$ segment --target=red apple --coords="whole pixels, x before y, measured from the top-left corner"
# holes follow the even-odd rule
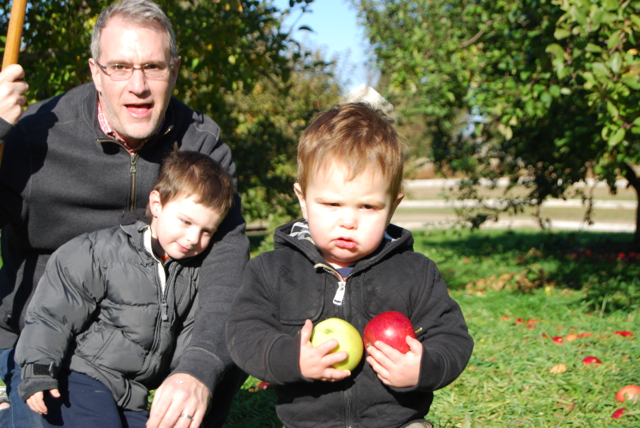
[[[410,349],[406,341],[407,336],[416,338],[413,326],[408,317],[401,313],[396,311],[388,311],[380,314],[371,319],[364,329],[363,339],[365,348],[375,344],[376,341],[380,341],[394,348],[403,353],[407,353]]]
[[[621,409],[617,409],[612,415],[612,418],[616,419],[620,419],[623,415],[626,410],[627,412],[627,409],[625,408],[619,408]]]
[[[636,385],[626,385],[617,392],[615,396],[615,400],[619,402],[623,402],[627,400],[633,401],[636,400],[640,400],[640,386]]]
[[[596,357],[592,356],[587,356],[582,360],[586,365],[595,364],[601,364],[602,362],[601,360]]]

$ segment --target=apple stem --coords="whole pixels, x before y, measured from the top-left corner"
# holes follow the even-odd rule
[[[421,326],[419,329],[415,331],[416,334],[420,332],[423,328]]]

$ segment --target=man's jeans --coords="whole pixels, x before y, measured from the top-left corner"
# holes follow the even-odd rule
[[[5,384],[7,395],[9,399],[11,408],[0,410],[0,428],[43,428],[43,420],[42,416],[32,411],[18,395],[18,386],[21,381],[21,372],[20,367],[14,362],[14,348],[0,350],[0,376]]]

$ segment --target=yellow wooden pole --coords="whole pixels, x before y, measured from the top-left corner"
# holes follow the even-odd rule
[[[11,13],[7,34],[5,49],[3,58],[2,69],[5,69],[8,65],[17,64],[25,15],[27,0],[14,0],[12,4]]]
[[[13,0],[4,53],[2,65],[3,71],[8,65],[17,64],[25,16],[27,0]],[[0,146],[0,162],[1,164],[4,147],[4,142]]]

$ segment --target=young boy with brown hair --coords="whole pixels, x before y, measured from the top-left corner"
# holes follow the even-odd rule
[[[278,397],[277,414],[287,428],[326,427],[383,428],[432,426],[425,418],[433,399],[433,391],[449,384],[461,374],[471,355],[473,344],[458,304],[449,297],[444,281],[433,261],[413,251],[413,237],[408,231],[389,223],[403,196],[401,186],[403,165],[402,144],[390,121],[381,113],[364,104],[348,104],[334,108],[319,115],[301,137],[298,148],[298,181],[294,186],[304,218],[279,227],[275,233],[275,249],[251,260],[247,266],[242,286],[233,304],[227,324],[227,340],[232,358],[245,372],[273,384]],[[361,334],[369,320],[384,311],[398,311],[408,316],[417,330],[417,339],[405,338],[410,349],[405,355],[379,341],[367,349],[368,356],[352,371],[333,369],[332,365],[347,358],[346,352],[331,353],[338,343],[333,339],[314,348],[310,342],[313,324],[334,317],[349,321]]]
[[[73,239],[53,253],[28,309],[25,327],[17,344],[16,361],[21,365],[23,381],[17,390],[32,410],[44,415],[44,426],[87,427],[146,427],[149,389],[157,388],[177,364],[184,346],[189,340],[197,307],[199,255],[208,248],[211,238],[233,203],[233,182],[221,166],[206,155],[190,151],[180,151],[176,149],[163,161],[154,190],[150,192],[147,213],[151,218],[150,224],[140,220],[125,225],[97,230]],[[182,414],[187,426],[200,423],[205,414]]]

